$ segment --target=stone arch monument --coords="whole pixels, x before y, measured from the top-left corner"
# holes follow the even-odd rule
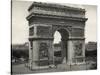
[[[66,59],[66,64],[69,65],[69,64],[71,65],[76,64],[83,63],[85,62],[84,57],[85,59],[85,42],[84,31],[85,23],[87,19],[86,17],[85,19],[85,9],[79,8],[77,8],[66,6],[56,4],[33,2],[33,4],[29,7],[28,12],[29,10],[29,16],[28,14],[27,18],[29,25],[29,64],[32,69],[38,69],[47,67],[51,65],[54,65],[54,61],[55,61],[54,57],[53,42],[54,37],[53,36],[55,32],[55,31],[59,31],[61,33],[62,39],[61,38],[63,47],[62,56],[62,60]]]

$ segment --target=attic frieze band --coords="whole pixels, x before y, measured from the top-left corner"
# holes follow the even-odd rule
[[[27,17],[26,19],[28,20],[33,17],[38,17],[45,18],[49,18],[62,19],[71,20],[82,21],[86,21],[87,19],[88,18],[75,17],[63,16],[58,15],[60,16],[56,15],[54,15],[44,14],[34,13],[32,13],[28,16]]]

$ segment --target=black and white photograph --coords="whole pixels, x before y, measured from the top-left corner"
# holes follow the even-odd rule
[[[27,1],[29,0],[24,1],[20,0],[12,0],[11,3],[11,74],[30,74],[39,73],[58,72],[81,71],[84,70],[84,71],[91,70],[97,70],[97,22],[97,5],[78,4],[68,3],[63,2],[63,3],[52,2],[48,2],[36,1]]]

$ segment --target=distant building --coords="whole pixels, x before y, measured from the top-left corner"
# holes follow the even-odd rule
[[[88,42],[86,45],[86,50],[88,51],[92,51],[97,50],[97,42]]]
[[[13,44],[12,46],[12,50],[28,50],[29,46],[28,47],[28,43],[23,43],[25,44]]]
[[[61,45],[59,44],[54,44],[54,51],[61,51]]]
[[[61,53],[61,44],[59,42],[58,44],[54,44],[53,47],[54,52],[54,56],[59,57],[61,57],[62,53],[61,55],[62,51]]]
[[[88,42],[86,45],[85,50],[86,48],[85,55],[86,53],[86,57],[97,57],[97,42]]]
[[[23,43],[25,44],[13,44],[11,45],[12,55],[12,62],[16,62],[22,60],[23,62],[24,58],[26,61],[28,59],[29,51],[29,47],[28,43]]]

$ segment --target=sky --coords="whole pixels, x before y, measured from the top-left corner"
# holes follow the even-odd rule
[[[32,1],[13,1],[12,4],[12,44],[18,44],[28,42],[28,30],[29,26],[28,25],[28,20],[27,22],[26,18],[28,15],[29,14],[27,10],[28,8],[32,3]],[[97,6],[91,5],[74,5],[72,4],[71,6],[79,7],[87,9],[86,10],[86,18],[88,18],[87,23],[86,21],[85,32],[85,38],[86,38],[85,40],[86,42],[91,41],[97,41],[97,21],[96,23],[97,19]],[[60,32],[56,32],[54,35],[54,42],[57,43],[60,41],[61,37],[59,33]],[[66,5],[70,5],[68,4],[63,4]]]

